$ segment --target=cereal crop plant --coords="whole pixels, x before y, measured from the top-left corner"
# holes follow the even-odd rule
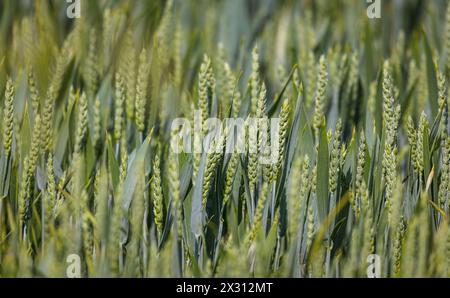
[[[367,277],[370,260],[378,261],[374,274],[380,277],[450,277],[450,144],[447,89],[450,71],[450,3],[446,1],[381,1],[379,18],[368,12],[365,1],[190,0],[79,1],[79,7],[58,0],[0,1],[0,277],[68,277],[68,261],[77,256],[80,277]],[[236,126],[222,125],[232,118]]]

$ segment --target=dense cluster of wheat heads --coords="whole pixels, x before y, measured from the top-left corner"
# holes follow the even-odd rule
[[[80,19],[67,19],[63,1],[0,1],[0,140],[0,276],[65,276],[73,255],[79,256],[82,277],[366,277],[369,255],[377,255],[380,277],[450,277],[450,231],[449,227],[450,153],[447,88],[450,71],[450,6],[444,1],[383,1],[380,20],[367,18],[365,1],[142,1],[82,1]],[[250,133],[243,153],[224,151],[230,130],[211,142],[222,150],[210,153],[175,153],[169,145],[178,135],[171,127],[174,117],[193,119],[196,110],[206,118],[279,118],[278,157],[274,164],[260,164],[259,157],[266,154],[261,133]],[[192,141],[199,145],[206,131]]]

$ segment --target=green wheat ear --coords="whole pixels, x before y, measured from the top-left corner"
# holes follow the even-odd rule
[[[363,131],[361,131],[359,144],[357,162],[355,185],[356,193],[357,197],[362,197],[362,185],[364,177],[364,169],[366,165],[366,149],[367,147],[365,135]]]
[[[239,154],[234,152],[231,155],[228,165],[226,173],[225,183],[224,190],[224,194],[223,205],[225,206],[228,202],[231,196],[232,188],[233,183],[235,179],[236,170],[238,165],[239,158]]]
[[[5,96],[3,118],[3,136],[2,138],[5,155],[10,155],[13,136],[14,116],[14,92],[15,94],[14,86],[12,80],[8,78],[5,91]]]
[[[172,215],[176,220],[176,225],[178,238],[182,239],[183,220],[182,215],[183,203],[180,197],[180,180],[179,173],[178,158],[177,154],[171,152],[169,153],[168,168],[168,176],[169,189],[172,200]],[[176,131],[172,131],[171,140],[176,139]]]
[[[120,140],[122,135],[123,126],[124,118],[124,111],[125,95],[126,97],[125,90],[125,85],[124,80],[122,74],[118,71],[115,75],[115,99],[114,103],[115,107],[114,122],[114,136],[116,140]]]
[[[322,120],[324,113],[326,91],[328,80],[327,66],[326,64],[325,57],[322,55],[319,60],[318,72],[318,76],[316,90],[314,103],[315,103],[313,118],[313,125],[315,133],[316,141],[318,142],[320,126],[321,126]]]
[[[289,102],[286,98],[282,105],[280,113],[280,123],[279,142],[279,146],[278,159],[276,164],[275,177],[278,177],[281,171],[283,164],[285,148],[286,140],[288,132],[289,117],[290,111],[290,107]]]
[[[415,171],[419,172],[418,164],[417,145],[417,132],[412,118],[409,114],[407,122],[407,136],[410,147],[410,154],[411,162]]]
[[[53,124],[52,126],[53,116],[54,105],[55,91],[53,85],[50,85],[45,98],[42,113],[43,138],[44,143],[44,147],[46,151],[50,151],[53,145],[52,141],[52,137],[53,131],[52,132]]]
[[[437,79],[438,93],[438,98],[439,112],[443,114],[442,115],[440,121],[440,128],[441,134],[445,134],[447,130],[448,119],[447,96],[447,92],[445,76],[441,73],[439,71]]]
[[[163,199],[161,184],[160,163],[158,154],[155,155],[153,166],[152,188],[153,198],[153,211],[155,220],[156,228],[157,226],[158,235],[162,235],[163,227],[164,212]]]
[[[263,188],[261,192],[261,195],[258,200],[252,224],[246,240],[247,247],[250,247],[254,242],[257,236],[258,231],[259,231],[263,215],[263,211],[267,200],[268,182],[264,182],[263,184]]]
[[[97,33],[94,27],[89,32],[88,37],[89,39],[88,52],[85,63],[85,68],[87,87],[87,92],[86,90],[88,100],[94,99],[97,91],[98,85],[98,70],[97,72],[98,67],[97,54]]]
[[[199,92],[198,101],[198,105],[201,111],[201,117],[202,117],[201,121],[202,133],[205,133],[205,122],[209,115],[209,109],[208,104],[210,91],[211,93],[213,89],[212,74],[212,70],[211,61],[209,57],[205,54],[203,58],[203,61],[200,67],[198,87],[198,94]]]
[[[417,167],[419,174],[423,179],[424,159],[424,145],[423,143],[424,135],[428,133],[429,127],[428,120],[426,115],[423,111],[420,116],[419,125],[417,133],[417,144],[416,148],[417,156]]]
[[[221,135],[217,138],[214,138],[210,145],[211,153],[207,153],[206,161],[206,165],[203,184],[202,193],[202,204],[203,210],[206,206],[206,205],[211,186],[213,182],[214,174],[216,170],[218,164],[222,156],[225,144],[225,138],[228,133],[225,130],[225,135]]]
[[[86,139],[88,120],[87,116],[88,110],[88,105],[86,95],[85,93],[82,93],[79,97],[77,93],[77,95],[79,100],[79,107],[77,123],[77,129],[75,141],[75,151],[76,153],[80,153],[84,146]]]
[[[329,182],[330,192],[332,193],[336,190],[337,186],[339,172],[340,162],[341,146],[341,142],[342,126],[341,119],[339,119],[336,124],[336,126],[333,138],[331,153],[329,172]]]
[[[143,132],[145,128],[145,109],[147,98],[147,92],[149,71],[150,69],[148,64],[147,55],[145,48],[143,48],[139,56],[139,64],[137,81],[136,90],[136,98],[135,102],[136,106],[135,108],[136,112],[136,124],[140,132]]]
[[[31,187],[32,185],[32,181],[36,168],[37,162],[41,149],[41,119],[39,115],[37,115],[35,121],[31,141],[31,147],[28,153],[25,158],[23,163],[21,183],[19,193],[19,227],[23,229],[28,222],[30,218],[31,199],[32,191]]]
[[[448,198],[448,195],[450,187],[450,139],[446,134],[442,142],[443,143],[442,154],[442,162],[441,181],[439,185],[438,196],[441,206],[445,208],[445,204]]]
[[[127,31],[125,38],[124,47],[123,49],[124,51],[122,59],[121,72],[123,76],[125,89],[125,112],[127,119],[134,119],[135,113],[136,88],[137,72],[137,55],[135,47],[135,43],[131,31]]]
[[[307,194],[309,189],[309,173],[310,163],[308,155],[306,155],[302,158],[297,158],[293,166],[291,178],[291,184],[289,198],[290,207],[289,208],[290,213],[289,222],[290,220],[289,229],[290,233],[295,240],[298,229],[300,224],[301,213],[301,209],[305,202],[307,198]]]
[[[224,72],[224,91],[223,91],[225,99],[225,102],[233,105],[233,110],[232,116],[233,114],[236,118],[239,111],[240,105],[240,103],[239,102],[235,102],[236,95],[235,94],[240,91],[238,91],[236,87],[237,81],[231,69],[230,65],[226,62],[225,61],[223,66]]]
[[[251,112],[254,116],[257,110],[257,104],[259,97],[260,86],[259,73],[259,53],[258,48],[259,47],[255,46],[252,51],[252,68],[250,77],[251,99]]]
[[[56,204],[56,195],[57,197],[56,188],[56,184],[55,177],[53,171],[53,157],[51,153],[47,160],[47,184],[44,196],[45,216],[45,234],[47,238],[50,236],[50,231],[54,217],[55,208]]]
[[[248,138],[246,139],[247,143],[248,161],[247,169],[249,178],[250,193],[254,193],[255,185],[257,178],[258,159],[257,152],[257,128],[252,125],[248,125],[248,121],[246,127],[248,130]]]
[[[27,75],[28,86],[30,95],[31,104],[34,114],[37,114],[39,111],[39,104],[40,98],[36,80],[35,74],[32,67],[30,65]]]

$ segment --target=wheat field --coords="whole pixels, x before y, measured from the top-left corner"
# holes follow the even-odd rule
[[[0,277],[372,277],[450,277],[450,144],[447,89],[450,71],[450,4],[446,1],[380,1],[379,18],[370,17],[366,1],[187,0],[81,1],[78,8],[57,0],[0,1]],[[203,145],[209,132],[206,119],[242,119],[248,138],[242,141],[242,152],[230,152],[225,148],[237,131],[222,126],[220,136],[205,143],[217,151],[176,152],[172,145],[187,144],[180,136],[182,129],[174,129],[174,118],[194,122],[196,113],[201,116],[199,133],[189,140],[189,145]],[[269,129],[251,129],[247,122],[252,118],[279,121],[275,135],[265,134]],[[71,18],[66,11],[79,8],[79,17]],[[271,163],[261,162],[261,157],[276,156]]]

